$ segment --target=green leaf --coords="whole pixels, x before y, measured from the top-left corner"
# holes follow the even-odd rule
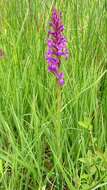
[[[90,167],[90,174],[91,176],[95,174],[97,171],[96,167],[94,166],[96,165],[94,165]]]
[[[85,164],[87,163],[87,159],[85,158],[79,158],[79,161]]]
[[[3,175],[3,163],[1,159],[0,160],[0,175]]]
[[[85,117],[83,121],[79,121],[78,123],[80,127],[84,128],[89,130],[92,129],[91,119],[87,117]]]

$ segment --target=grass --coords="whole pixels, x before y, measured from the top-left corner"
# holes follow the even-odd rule
[[[91,190],[107,190],[107,98],[107,4],[106,0],[68,0],[47,1],[27,0],[13,0],[9,1],[5,0],[0,0],[0,47],[4,52],[5,56],[0,61],[0,189],[3,190]],[[63,61],[62,68],[65,74],[65,84],[62,90],[62,106],[60,112],[60,136],[57,132],[56,123],[58,123],[56,115],[56,82],[53,76],[47,72],[47,64],[44,57],[46,50],[46,44],[48,27],[52,5],[54,5],[63,12],[63,19],[65,27],[65,35],[67,36],[70,55],[68,62]],[[59,139],[60,150],[57,149],[58,137]],[[61,158],[59,160],[58,151],[60,151]]]

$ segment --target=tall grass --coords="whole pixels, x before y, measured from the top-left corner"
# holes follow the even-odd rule
[[[107,190],[107,5],[106,0],[59,0],[55,1],[21,0],[13,0],[9,1],[5,0],[0,0],[0,47],[5,52],[5,56],[0,61],[0,190],[49,190],[81,190],[96,189]],[[62,156],[61,161],[58,158],[56,144],[55,128],[56,122],[56,89],[55,80],[53,76],[47,72],[47,65],[44,57],[46,50],[46,44],[48,27],[48,23],[53,5],[54,5],[63,12],[63,19],[65,27],[65,35],[67,36],[70,55],[68,62],[63,62],[63,69],[65,73],[65,85],[62,90],[62,101],[60,125],[61,130],[59,138],[60,146],[60,152]]]

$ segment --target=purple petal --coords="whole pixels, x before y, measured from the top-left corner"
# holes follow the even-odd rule
[[[64,77],[64,73],[63,72],[59,74],[59,79],[63,79]]]
[[[57,29],[61,32],[64,30],[64,26],[62,25]]]
[[[48,57],[47,60],[49,64],[53,64],[57,65],[59,62],[58,58]]]
[[[65,55],[64,52],[57,52],[57,56],[61,56]]]
[[[48,71],[51,72],[57,72],[58,68],[56,65],[52,65],[48,67]]]
[[[62,87],[64,84],[64,80],[62,79],[61,80],[60,78],[59,83]]]

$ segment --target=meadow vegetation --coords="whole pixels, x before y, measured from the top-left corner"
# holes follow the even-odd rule
[[[0,47],[2,56],[0,56],[0,190],[107,190],[107,1],[105,0],[42,0],[0,0]],[[67,61],[62,60],[62,69],[65,74],[65,84],[62,88],[62,103],[60,111],[60,117],[56,117],[57,109],[56,105],[57,99],[57,95],[56,81],[53,75],[47,72],[47,64],[45,58],[45,53],[47,49],[47,43],[48,23],[50,19],[52,5],[62,11],[62,16],[65,29],[64,33],[68,40],[68,46],[70,54]],[[57,125],[58,121],[60,125],[60,132],[57,137]],[[57,146],[58,142],[60,146],[59,151],[62,158],[59,159]]]

